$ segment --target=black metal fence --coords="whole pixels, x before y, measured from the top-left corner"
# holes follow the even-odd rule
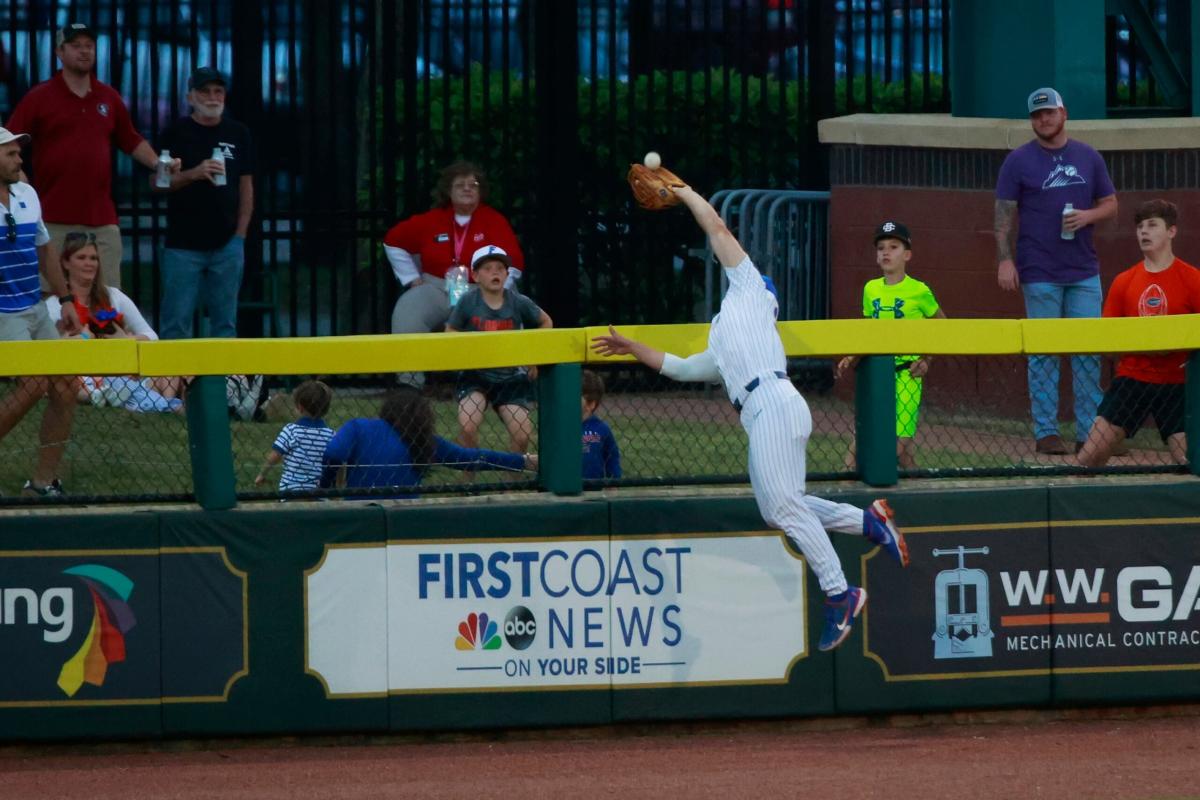
[[[10,0],[0,3],[0,115],[6,116],[27,90],[55,72],[54,29],[69,21],[85,20],[97,31],[97,75],[125,96],[138,129],[153,142],[171,119],[186,113],[185,80],[193,66],[209,63],[230,74],[229,113],[247,123],[258,141],[257,210],[248,252],[241,327],[242,335],[326,335],[385,331],[398,288],[378,243],[394,220],[425,209],[438,168],[462,156],[486,166],[494,185],[493,203],[509,216],[528,254],[527,289],[561,325],[599,321],[688,321],[703,313],[703,264],[687,247],[697,245],[695,231],[682,221],[633,214],[622,180],[627,163],[653,148],[705,192],[748,185],[819,189],[827,186],[827,167],[815,135],[817,119],[850,110],[947,110],[948,0],[581,0],[575,4],[508,0],[343,0],[267,0],[255,4],[219,0]],[[154,319],[161,289],[157,264],[164,228],[161,202],[148,194],[140,166],[114,155],[117,199],[127,256],[123,285]]]
[[[1106,19],[1106,72],[1107,104],[1110,115],[1129,116],[1191,115],[1192,111],[1190,83],[1191,69],[1192,3],[1181,0],[1116,0],[1108,4],[1110,12]]]

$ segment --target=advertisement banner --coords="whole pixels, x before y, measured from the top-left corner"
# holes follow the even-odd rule
[[[389,544],[386,549],[386,582],[378,581],[379,548],[358,548],[345,554],[332,548],[321,565],[307,576],[308,668],[320,674],[332,697],[385,690],[393,694],[509,689],[630,687],[784,683],[793,663],[806,655],[805,566],[777,534],[730,534],[523,540],[422,540]],[[386,608],[386,685],[378,683],[380,608]]]
[[[880,664],[887,681],[1004,677],[1021,675],[1200,669],[1200,544],[1196,520],[1151,519],[1107,521],[930,527],[907,537],[914,562],[907,575],[867,570],[869,591],[875,596],[889,596],[889,605],[872,608],[864,634],[866,655]]]
[[[235,678],[245,673],[247,632],[245,626],[245,575],[231,572],[221,547],[203,551],[173,551],[160,549],[20,551],[0,551],[0,651],[6,655],[0,668],[0,707],[130,705],[223,700]]]

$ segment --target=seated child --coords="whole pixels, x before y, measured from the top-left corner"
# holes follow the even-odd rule
[[[504,249],[489,245],[477,249],[472,258],[472,268],[477,290],[466,292],[451,311],[445,331],[495,331],[553,327],[550,317],[530,299],[504,287],[511,261]],[[460,441],[464,447],[478,447],[478,429],[489,406],[494,407],[509,432],[511,451],[521,453],[527,449],[532,429],[529,413],[535,395],[529,370],[522,366],[465,371],[460,374],[458,386]]]
[[[595,414],[604,396],[605,386],[600,375],[590,370],[582,370],[582,442],[583,464],[582,475],[583,479],[611,479],[620,478],[622,474],[619,448],[609,426]]]
[[[267,471],[282,461],[284,466],[279,483],[279,492],[291,492],[317,489],[320,481],[325,448],[334,435],[333,430],[322,420],[332,404],[332,389],[319,380],[307,380],[293,390],[293,400],[296,408],[297,420],[284,426],[278,435],[266,457],[266,463],[255,479],[255,486],[265,484]]]

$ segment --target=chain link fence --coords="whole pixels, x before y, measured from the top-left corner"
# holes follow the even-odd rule
[[[98,378],[0,379],[0,504],[174,501],[192,497],[185,379]],[[343,375],[323,378],[333,391],[324,422],[335,432],[357,419],[356,450],[314,495],[334,497],[463,494],[536,489],[536,474],[522,454],[538,452],[537,380],[529,380],[522,393],[491,395],[483,408],[477,382],[448,371],[430,374],[429,386],[388,413],[385,403],[404,397],[391,374]],[[915,410],[917,421],[900,468],[901,477],[1006,476],[1109,472],[1179,472],[1183,451],[1173,452],[1157,431],[1158,416],[1169,426],[1182,424],[1183,390],[1124,391],[1109,412],[1125,425],[1141,427],[1101,468],[1080,467],[1072,445],[1087,438],[1068,421],[1060,425],[1067,454],[1038,453],[1029,420],[1025,358],[1017,356],[938,356],[923,379],[898,381],[900,428]],[[607,423],[619,449],[620,477],[585,473],[585,488],[746,482],[746,436],[721,386],[675,383],[634,364],[591,366],[605,385],[595,416]],[[242,500],[276,500],[309,490],[282,491],[283,466],[268,463],[280,432],[299,418],[293,391],[313,376],[232,376],[226,380],[237,491]],[[855,378],[852,371],[835,380],[833,359],[792,359],[788,375],[806,397],[814,423],[807,456],[808,480],[855,479]],[[390,437],[392,429],[411,452],[400,464],[383,458],[396,449],[361,447]],[[24,491],[26,481],[44,484],[61,480],[62,496]],[[439,450],[420,440],[431,431],[447,441]],[[1111,383],[1112,359],[1105,356],[1105,387]],[[903,393],[920,384],[920,404]],[[484,449],[487,453],[464,453],[451,445]],[[1068,391],[1059,418],[1070,417]]]

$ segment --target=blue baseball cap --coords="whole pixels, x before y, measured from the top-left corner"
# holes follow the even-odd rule
[[[1065,108],[1061,95],[1055,89],[1048,87],[1043,87],[1036,90],[1030,94],[1027,101],[1028,109],[1028,113],[1031,115],[1036,111],[1049,108]]]

